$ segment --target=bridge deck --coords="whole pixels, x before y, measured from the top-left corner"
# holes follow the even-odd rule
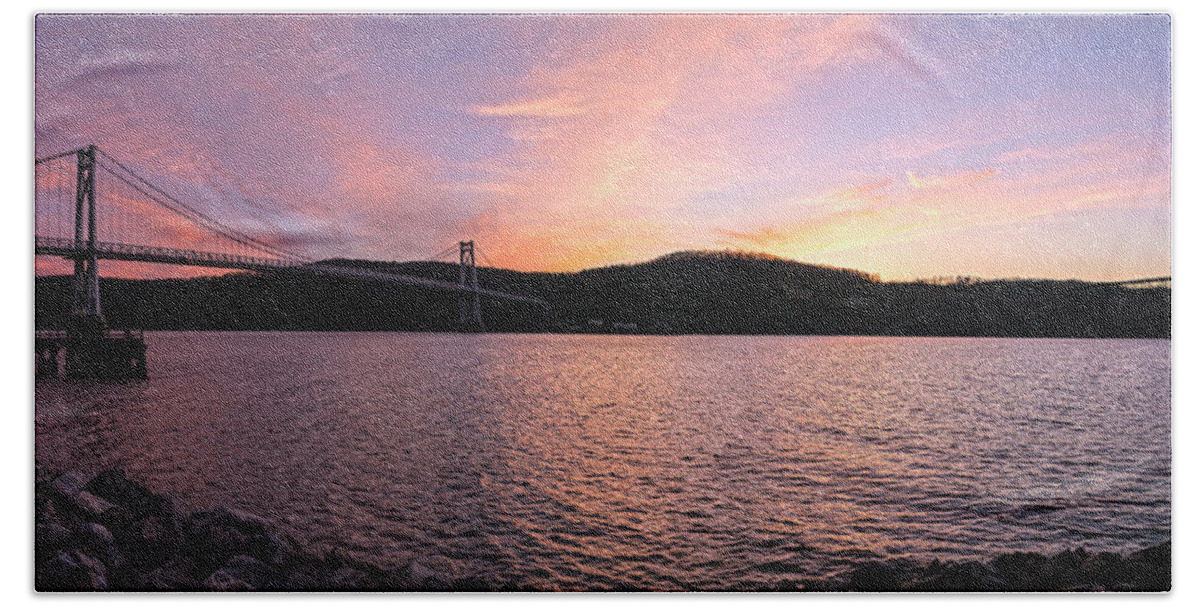
[[[499,299],[548,306],[548,302],[542,299],[481,288],[477,290],[457,283],[407,275],[315,263],[304,263],[293,260],[262,258],[186,250],[102,242],[97,242],[94,250],[77,247],[73,239],[35,237],[35,255],[50,255],[73,259],[94,255],[98,259],[103,259],[255,271],[296,272],[398,283],[460,293],[467,293]]]

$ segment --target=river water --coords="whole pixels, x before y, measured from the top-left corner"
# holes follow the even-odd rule
[[[966,559],[1019,550],[1049,553],[1075,547],[1122,552],[1149,546],[1170,538],[1170,341],[1156,340],[703,336],[687,337],[467,334],[157,332],[147,334],[151,380],[134,384],[43,382],[36,386],[36,457],[55,470],[121,468],[156,491],[170,492],[191,509],[231,506],[268,517],[314,550],[333,548],[383,566],[399,566],[414,558],[441,570],[535,589],[739,588],[833,575],[872,557]]]

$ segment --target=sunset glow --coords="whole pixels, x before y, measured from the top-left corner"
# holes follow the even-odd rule
[[[37,19],[35,124],[38,156],[94,143],[195,206],[239,229],[313,258],[424,259],[460,240],[474,239],[493,265],[521,270],[564,271],[641,261],[682,249],[740,249],[876,273],[886,280],[953,275],[1111,280],[1171,274],[1171,21],[1166,15],[821,15],[342,15],[41,16]],[[105,276],[139,271],[108,263]],[[38,260],[39,273],[66,265]],[[178,246],[202,248],[190,234]]]

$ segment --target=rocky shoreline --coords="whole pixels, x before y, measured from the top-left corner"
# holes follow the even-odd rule
[[[336,554],[317,555],[306,550],[263,518],[228,508],[182,513],[169,496],[155,493],[113,469],[92,475],[75,472],[55,474],[38,467],[35,476],[35,587],[37,591],[521,591],[535,590],[497,585],[481,579],[447,575],[416,562],[394,569],[383,569]],[[1171,547],[1169,542],[1127,555],[1078,549],[1047,556],[1034,553],[1006,553],[987,562],[925,562],[903,559],[869,562],[840,577],[790,583],[761,591],[1169,591],[1171,584]]]
[[[475,591],[489,589],[479,581],[464,577],[452,578],[415,562],[389,571],[332,553],[320,556],[304,550],[294,540],[260,517],[228,508],[183,513],[169,496],[155,493],[113,469],[93,476],[77,472],[54,474],[38,469],[35,478],[35,589],[39,591],[347,591]]]

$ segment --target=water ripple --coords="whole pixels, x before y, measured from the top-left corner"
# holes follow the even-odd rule
[[[401,564],[415,557],[485,580],[530,589],[725,589],[785,587],[875,558],[976,558],[1003,551],[1056,551],[1068,546],[1121,552],[1163,541],[1170,535],[1170,342],[1149,340],[1061,340],[393,334],[151,333],[152,381],[142,384],[38,383],[36,390],[37,458],[58,469],[119,467],[196,509],[224,504],[273,517],[303,542],[385,565]]]

